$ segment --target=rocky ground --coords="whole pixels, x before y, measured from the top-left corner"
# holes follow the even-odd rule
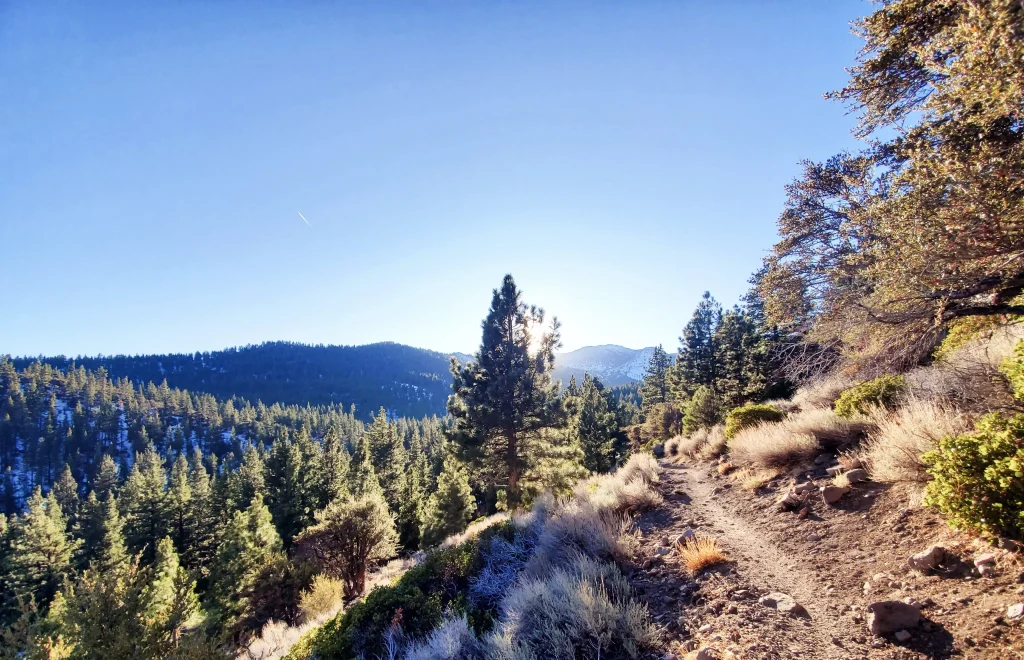
[[[835,461],[823,455],[810,469],[780,476],[755,490],[745,489],[729,475],[720,475],[717,463],[661,459],[664,505],[638,519],[642,548],[641,564],[630,577],[664,632],[668,658],[818,658],[834,660],[849,658],[919,659],[924,658],[1024,658],[1024,559],[1012,549],[997,549],[950,530],[932,510],[914,504],[920,489],[881,486],[868,481],[856,484],[833,504],[825,503],[820,487],[830,484],[826,471]],[[729,560],[692,576],[683,565],[674,542],[687,533],[713,535]],[[778,504],[789,493],[790,503]]]

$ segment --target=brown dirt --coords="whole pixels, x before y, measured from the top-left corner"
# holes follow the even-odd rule
[[[797,514],[779,511],[774,503],[796,478],[801,482],[810,476],[819,486],[827,483],[823,464],[776,479],[756,491],[745,490],[729,476],[718,475],[717,464],[662,459],[662,485],[666,505],[639,518],[643,566],[630,576],[664,633],[667,654],[684,658],[688,642],[696,648],[711,647],[719,658],[868,658],[905,659],[941,658],[1024,659],[1024,622],[1004,620],[1007,606],[1024,600],[1024,563],[1019,556],[1001,552],[995,577],[981,578],[973,571],[972,557],[991,548],[949,529],[932,510],[909,504],[920,494],[913,489],[861,483],[833,508],[812,494],[809,515],[802,519]],[[922,603],[922,625],[910,631],[913,637],[905,643],[871,634],[864,621],[865,607],[873,601],[909,599]],[[716,538],[730,560],[693,576],[685,570],[677,553],[658,552],[687,527]],[[906,567],[908,556],[938,542],[965,560],[948,562],[939,574],[923,575]],[[796,617],[759,604],[757,598],[769,592],[787,593],[806,609],[807,617]],[[751,592],[746,597],[735,595],[737,589]]]

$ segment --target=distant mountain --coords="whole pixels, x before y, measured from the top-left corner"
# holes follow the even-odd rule
[[[253,402],[320,405],[331,403],[355,405],[358,417],[366,419],[382,406],[394,415],[416,417],[445,414],[445,405],[450,392],[449,355],[389,342],[361,346],[309,345],[285,342],[268,343],[203,353],[158,355],[81,357],[72,359],[61,356],[40,359],[57,367],[65,368],[72,363],[91,369],[103,367],[112,379],[127,378],[136,383],[167,381],[170,386],[222,397],[240,396]],[[16,358],[14,363],[20,368],[37,358]]]
[[[14,358],[18,369],[37,359],[63,369],[73,364],[91,369],[104,368],[111,379],[126,378],[135,383],[159,383],[166,379],[170,386],[227,398],[238,396],[253,402],[322,405],[332,403],[356,406],[357,415],[366,420],[382,406],[396,416],[420,417],[445,414],[451,383],[449,368],[450,355],[465,363],[474,357],[463,353],[442,353],[389,342],[359,346],[309,345],[286,342],[269,342],[261,344],[203,353],[127,356]],[[631,349],[611,344],[556,354],[555,378],[567,384],[574,375],[580,382],[588,371],[610,387],[639,382],[654,348]]]
[[[580,348],[574,351],[556,354],[555,377],[567,383],[574,375],[579,383],[586,372],[597,377],[606,385],[611,386],[629,384],[642,380],[644,372],[655,347],[632,349],[616,345],[600,345]]]

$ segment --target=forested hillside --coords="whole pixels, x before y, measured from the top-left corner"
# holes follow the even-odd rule
[[[381,406],[396,416],[418,417],[443,414],[450,389],[449,355],[389,342],[361,346],[309,345],[286,342],[268,342],[262,344],[203,353],[129,356],[125,355],[67,358],[62,356],[38,358],[47,364],[63,369],[76,364],[91,369],[103,368],[113,379],[126,378],[136,384],[168,382],[170,386],[195,392],[205,392],[220,398],[240,397],[256,402],[307,405],[342,404],[347,407],[354,405],[357,417],[368,421]],[[14,364],[23,369],[36,358],[17,358]]]

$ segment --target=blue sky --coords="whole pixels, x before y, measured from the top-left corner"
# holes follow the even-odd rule
[[[512,272],[528,299],[560,317],[565,349],[604,343],[672,346],[704,289],[731,305],[773,241],[785,190],[803,158],[820,159],[856,145],[849,134],[854,119],[821,95],[843,84],[859,44],[848,23],[873,7],[862,1],[586,2],[34,2],[0,2],[0,231],[5,277],[0,353],[70,355],[208,350],[269,340],[356,344],[387,340],[446,351],[472,351],[479,342],[479,323],[504,272]]]

